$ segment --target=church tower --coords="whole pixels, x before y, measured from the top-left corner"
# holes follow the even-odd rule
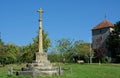
[[[114,24],[113,24],[107,20],[103,20],[103,21],[94,27],[93,26],[92,33],[92,48],[94,52],[98,52],[96,51],[101,50],[103,53],[104,54],[109,57],[112,55],[108,52],[108,51],[106,47],[106,40],[108,36],[112,30],[114,26]]]

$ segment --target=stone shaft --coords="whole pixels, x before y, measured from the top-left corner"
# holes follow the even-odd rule
[[[40,15],[39,20],[39,47],[38,45],[39,48],[39,52],[43,53],[43,44],[42,31],[42,16],[43,10],[41,9],[39,10],[38,11]]]

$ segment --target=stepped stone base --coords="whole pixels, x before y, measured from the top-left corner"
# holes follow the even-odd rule
[[[30,70],[18,71],[17,73],[18,75],[27,76],[48,76],[59,75],[58,72],[59,71],[53,70],[40,70],[36,69],[34,70]]]
[[[33,76],[48,76],[57,75],[61,75],[59,74],[63,72],[57,67],[53,67],[49,60],[47,60],[47,56],[45,52],[42,53],[38,52],[34,55],[36,55],[35,58],[36,59],[32,61],[34,62],[32,63],[27,64],[25,68],[22,68],[22,70],[17,72],[17,75],[21,75],[26,76],[24,75]]]

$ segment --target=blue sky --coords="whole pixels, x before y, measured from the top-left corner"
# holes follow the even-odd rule
[[[30,44],[28,43],[32,43],[32,38],[33,38],[37,35],[38,25],[39,13],[35,12],[40,8],[43,8],[44,11],[43,16],[43,26],[44,30],[48,32],[50,38],[53,44],[55,43],[55,40],[66,38],[78,40],[83,40],[89,42],[91,39],[91,29],[99,23],[104,20],[104,16],[106,15],[108,20],[113,23],[115,23],[120,20],[120,0],[0,0],[0,31],[2,34],[2,40],[6,43],[14,43],[20,46]]]

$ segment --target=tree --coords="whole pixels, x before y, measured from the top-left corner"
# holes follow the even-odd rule
[[[103,57],[105,57],[104,51],[105,53],[105,48],[103,47],[99,47],[98,49],[94,50],[94,55],[97,63],[99,60],[99,65],[101,62],[105,62],[101,59],[103,59]]]
[[[20,49],[19,46],[18,46],[14,44],[6,44],[6,50],[7,56],[5,57],[9,58],[7,60],[8,65],[9,63],[13,63],[17,62],[19,56],[17,55],[19,51],[20,53]]]
[[[3,65],[4,66],[6,64],[15,63],[17,60],[17,56],[18,58],[17,54],[19,51],[19,47],[14,44],[6,44],[6,45],[2,42],[0,42],[0,61]]]
[[[58,53],[57,54],[57,49],[55,48],[53,48],[51,52],[48,53],[48,59],[52,62],[61,62],[62,60],[62,55]]]
[[[75,59],[76,61],[81,59],[85,61],[85,62],[89,62],[90,52],[90,47],[91,49],[90,44],[91,43],[87,43],[81,40],[78,40],[74,42],[74,49],[76,53],[76,57],[78,58]]]
[[[90,61],[89,60],[90,54],[90,44],[85,42],[81,40],[71,41],[73,40],[67,39],[61,39],[57,40],[57,45],[54,47],[58,50],[56,50],[59,56],[60,53],[61,55],[62,56],[58,59],[61,59],[61,61],[70,62],[78,62],[76,61],[81,59],[82,61],[82,59],[86,62]]]
[[[0,42],[0,62],[4,67],[5,63],[6,55],[5,50],[4,41],[3,43],[1,39]]]
[[[21,47],[22,53],[22,55],[20,59],[22,59],[19,61],[26,62],[31,62],[31,61],[33,58],[34,53],[35,53],[31,46],[31,44],[24,46]]]
[[[63,56],[61,58],[63,59],[61,61],[65,62],[63,61],[70,62],[74,60],[72,60],[73,58],[74,53],[73,48],[72,41],[69,39],[59,39],[61,40],[57,40],[57,46],[56,47],[58,48],[58,52]]]
[[[120,56],[120,21],[118,22],[114,25],[114,26],[113,30],[110,34],[107,41],[107,47],[108,49],[111,53],[112,58],[116,58]],[[119,60],[119,62],[120,62],[120,61]]]

